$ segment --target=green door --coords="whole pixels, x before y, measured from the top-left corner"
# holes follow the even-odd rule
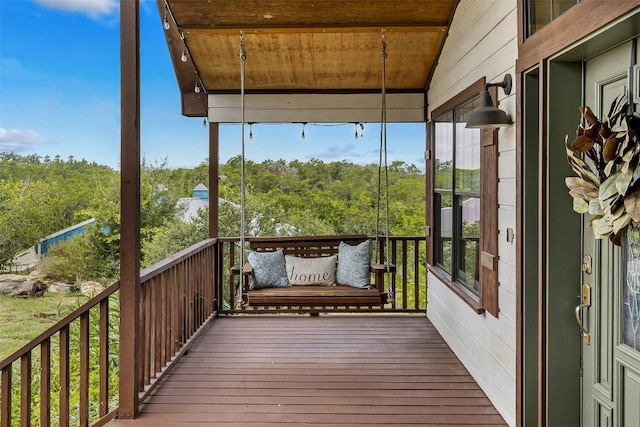
[[[582,364],[582,426],[640,427],[640,320],[638,308],[640,304],[640,260],[637,265],[629,256],[630,251],[624,244],[620,248],[605,240],[595,240],[588,224],[588,217],[583,217],[583,267],[580,304],[576,308],[576,320],[583,325]],[[612,101],[616,96],[628,92],[630,64],[638,62],[631,59],[635,50],[632,41],[599,55],[585,62],[585,105],[589,105],[600,118],[606,114]]]

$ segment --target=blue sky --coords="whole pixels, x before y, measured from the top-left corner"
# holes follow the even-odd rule
[[[0,0],[0,150],[28,154],[81,158],[119,168],[120,133],[119,2],[115,0]],[[141,5],[141,122],[142,154],[148,162],[159,162],[166,159],[169,167],[193,167],[203,162],[208,154],[208,131],[202,127],[202,119],[182,117],[179,94],[155,0],[142,0]],[[316,158],[327,162],[345,160],[361,164],[378,163],[379,124],[365,124],[364,135],[356,140],[354,125],[332,126],[308,124],[305,129],[306,138],[301,140],[301,124],[254,124],[253,129],[254,140],[246,140],[246,155],[249,160],[260,162],[266,159],[305,160]],[[388,124],[388,161],[399,160],[415,164],[424,170],[424,124]],[[221,130],[220,162],[240,154],[240,125],[222,125]]]

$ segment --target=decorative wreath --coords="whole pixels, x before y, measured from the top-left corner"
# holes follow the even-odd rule
[[[623,96],[619,96],[612,102],[608,115],[601,121],[596,117],[590,107],[580,107],[581,117],[576,138],[570,143],[565,139],[568,163],[578,177],[567,177],[565,181],[573,200],[573,209],[579,214],[591,214],[590,225],[596,238],[609,238],[615,245],[620,245],[622,235],[631,223],[640,223],[640,115],[628,113],[629,105]]]

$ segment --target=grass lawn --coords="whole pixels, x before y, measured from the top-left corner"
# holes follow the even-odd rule
[[[0,361],[7,357],[54,324],[68,313],[70,306],[75,307],[89,299],[82,294],[46,293],[43,297],[30,299],[17,298],[0,295]]]

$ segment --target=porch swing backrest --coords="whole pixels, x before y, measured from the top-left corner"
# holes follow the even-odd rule
[[[314,307],[337,306],[368,306],[384,304],[386,300],[386,294],[384,280],[384,275],[387,271],[395,271],[395,266],[390,270],[385,265],[372,262],[370,270],[374,279],[372,289],[365,289],[341,285],[329,286],[319,286],[309,285],[278,288],[249,289],[252,272],[252,266],[247,262],[241,271],[236,267],[232,273],[241,274],[243,304],[251,306],[297,306]],[[259,237],[247,238],[250,250],[258,252],[269,252],[281,249],[285,255],[308,258],[338,255],[340,242],[352,245],[357,245],[369,239],[366,235],[350,235],[348,236],[316,236],[294,237]]]

